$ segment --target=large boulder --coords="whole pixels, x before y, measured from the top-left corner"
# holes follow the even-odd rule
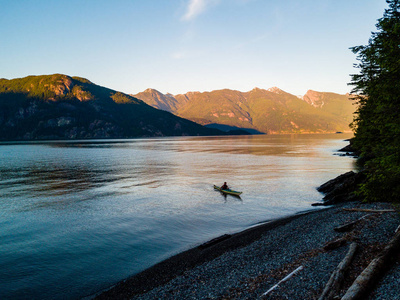
[[[330,205],[342,202],[356,201],[361,200],[359,196],[355,193],[359,184],[364,182],[366,178],[365,172],[360,172],[356,173],[352,171],[349,171],[325,183],[316,189],[325,195],[323,199],[324,202],[318,205]]]

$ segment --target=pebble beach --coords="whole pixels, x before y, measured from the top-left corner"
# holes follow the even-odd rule
[[[397,208],[388,203],[363,204],[356,202],[350,202],[302,213],[277,220],[272,220],[233,235],[226,235],[172,257],[128,279],[97,295],[95,299],[318,299],[333,272],[345,256],[351,243],[356,242],[358,246],[355,256],[345,276],[345,280],[337,297],[341,297],[361,272],[380,252],[391,239],[400,225],[400,216]],[[384,273],[379,282],[372,287],[365,299],[400,299],[400,254],[393,258],[391,268]],[[337,232],[334,228],[361,219],[352,229],[345,232]],[[365,210],[396,210],[393,212],[370,212],[360,211]],[[340,244],[331,248],[326,246],[337,240],[341,240]]]

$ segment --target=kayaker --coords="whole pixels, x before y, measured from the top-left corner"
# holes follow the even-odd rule
[[[221,187],[222,190],[226,190],[230,188],[228,186],[226,181],[225,183],[224,181],[224,183]]]

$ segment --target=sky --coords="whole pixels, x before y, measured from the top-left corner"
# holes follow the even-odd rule
[[[86,78],[96,84],[129,94],[135,94],[152,87],[163,93],[179,94],[191,91],[209,91],[227,88],[246,92],[256,87],[266,89],[275,86],[294,95],[304,95],[308,89],[345,94],[351,91],[349,74],[358,73],[353,66],[357,61],[349,47],[367,44],[372,32],[376,30],[377,19],[381,18],[387,5],[385,0],[154,0],[71,0],[67,1],[49,0],[0,0],[0,78],[13,79],[27,76],[59,73]]]

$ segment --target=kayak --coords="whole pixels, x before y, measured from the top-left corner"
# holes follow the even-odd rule
[[[225,194],[236,195],[234,196],[239,196],[243,193],[242,192],[236,191],[229,189],[221,189],[221,187],[219,187],[215,185],[214,184],[214,189],[219,191]]]

